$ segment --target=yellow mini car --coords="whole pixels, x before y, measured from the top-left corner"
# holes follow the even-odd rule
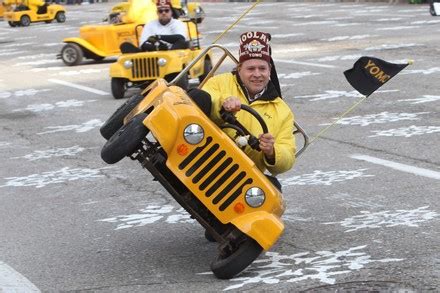
[[[281,193],[255,165],[236,143],[221,130],[227,127],[246,133],[245,129],[238,124],[225,124],[220,128],[207,117],[192,100],[183,89],[174,85],[182,77],[213,48],[219,48],[225,52],[214,67],[208,74],[207,79],[217,70],[219,64],[228,56],[238,63],[228,50],[218,45],[210,45],[196,58],[169,84],[163,79],[158,79],[147,87],[141,95],[134,96],[119,108],[101,127],[101,134],[108,140],[101,150],[101,157],[106,163],[113,164],[127,156],[140,162],[186,211],[204,227],[206,240],[218,242],[219,255],[211,262],[211,269],[216,277],[223,279],[229,279],[242,271],[256,259],[262,251],[270,249],[283,233],[284,225],[281,217],[285,208]],[[267,127],[259,114],[251,108],[243,104],[242,109],[254,116],[261,125],[263,132],[267,132]],[[305,132],[297,126],[298,130],[307,138]],[[305,149],[306,143],[297,154]]]
[[[126,54],[122,54],[115,63],[111,64],[110,68],[111,86],[112,95],[115,99],[119,99],[123,98],[127,89],[134,87],[145,87],[158,78],[163,78],[169,81],[173,80],[179,72],[195,58],[199,55],[201,51],[198,33],[195,22],[188,19],[184,20],[188,26],[189,37],[194,36],[189,42],[189,47],[185,49],[163,51],[145,52]],[[200,82],[206,77],[206,73],[210,71],[212,67],[212,56],[208,53],[202,60],[192,67],[187,76],[182,77],[178,84],[184,89],[188,89],[189,78],[198,78]]]
[[[67,66],[74,66],[80,64],[84,58],[99,61],[105,58],[117,56],[121,54],[120,45],[125,42],[129,42],[137,46],[140,33],[145,20],[152,20],[157,18],[156,9],[156,5],[151,5],[146,16],[142,17],[142,22],[140,21],[129,23],[114,23],[98,25],[87,25],[80,28],[80,37],[65,38],[63,41],[65,44],[57,58],[62,60]],[[127,9],[128,4],[124,3],[116,4],[112,9],[117,13]],[[192,11],[201,10],[195,3],[188,6]],[[112,22],[112,12],[109,17],[109,21]]]
[[[36,11],[30,9],[24,5],[20,5],[16,7],[13,11],[5,12],[4,17],[5,19],[11,27],[22,26],[28,26],[34,22],[43,22],[50,23],[54,20],[60,23],[65,22],[66,18],[66,12],[65,8],[61,5],[57,4],[48,4],[47,8],[45,13],[39,13]]]

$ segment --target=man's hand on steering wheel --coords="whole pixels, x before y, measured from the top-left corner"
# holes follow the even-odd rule
[[[275,160],[275,153],[274,148],[275,138],[269,133],[265,133],[260,135],[259,136],[259,146],[261,150],[265,155],[266,159],[269,163],[273,164]]]
[[[241,108],[241,102],[238,97],[230,96],[224,101],[222,105],[224,109],[228,112],[234,112],[232,113],[238,112]]]

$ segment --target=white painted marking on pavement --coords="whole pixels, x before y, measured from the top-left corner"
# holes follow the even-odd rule
[[[415,175],[422,176],[434,179],[440,180],[440,172],[433,171],[428,169],[421,168],[412,166],[391,161],[386,160],[365,155],[360,155],[357,154],[349,156],[354,159],[366,161],[375,164],[380,165],[404,172],[411,173]]]
[[[29,293],[32,292],[42,292],[38,288],[25,277],[16,271],[5,263],[0,260],[0,292],[8,293],[23,292]]]
[[[307,62],[293,61],[278,59],[273,60],[278,63],[284,63],[295,64],[311,66],[327,68],[337,68],[337,66],[321,64]]]
[[[88,87],[79,85],[69,82],[61,80],[55,79],[50,79],[47,81],[51,82],[66,86],[82,90],[86,91],[100,95],[111,95],[108,93],[103,91]]]

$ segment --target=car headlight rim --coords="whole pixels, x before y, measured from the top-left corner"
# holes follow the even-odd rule
[[[134,63],[130,60],[125,60],[123,64],[124,68],[128,69],[132,68],[133,64]]]
[[[264,192],[261,188],[257,187],[251,187],[246,191],[245,196],[245,200],[247,204],[251,207],[256,208],[261,207],[264,203],[266,198]]]
[[[193,123],[185,127],[183,134],[185,141],[190,144],[194,145],[199,143],[203,140],[204,136],[204,130],[200,125]]]

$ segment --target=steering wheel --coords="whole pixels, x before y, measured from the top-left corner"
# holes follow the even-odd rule
[[[221,126],[222,129],[227,128],[232,128],[236,130],[238,134],[243,135],[249,135],[248,143],[251,148],[260,151],[259,142],[258,138],[251,134],[250,131],[239,122],[233,113],[227,111],[222,107],[220,111],[220,115],[222,119],[227,123]],[[241,109],[249,113],[256,118],[260,125],[264,133],[268,133],[268,129],[266,124],[261,115],[252,108],[247,105],[241,104]]]

